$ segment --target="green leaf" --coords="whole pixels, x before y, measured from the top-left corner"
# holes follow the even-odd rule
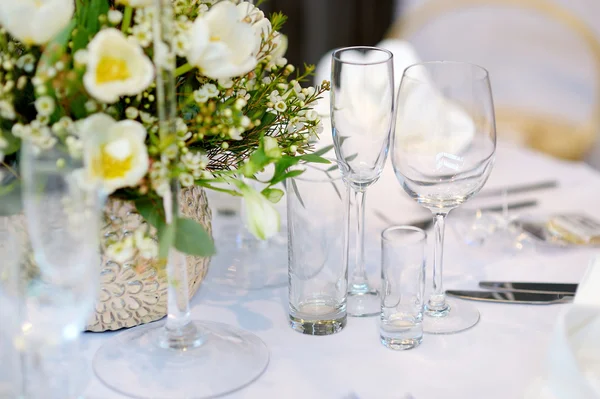
[[[271,202],[274,203],[278,203],[284,195],[284,191],[283,191],[279,189],[270,188],[266,188],[260,193],[264,196]]]
[[[184,218],[178,218],[176,221],[176,225],[174,246],[180,251],[189,255],[206,257],[214,255],[216,252],[213,240],[202,225],[193,220]]]
[[[162,228],[165,224],[165,220],[164,209],[161,202],[154,200],[150,198],[142,198],[135,200],[135,205],[138,211],[147,222],[154,227],[158,229]]]
[[[303,201],[300,193],[295,180],[292,179],[291,181],[291,185],[296,196],[297,196],[298,200],[303,208],[307,208],[306,207]]]
[[[305,170],[293,170],[286,173],[280,175],[275,178],[275,177],[271,180],[270,185],[274,185],[279,183],[287,179],[293,178],[298,176],[302,174]]]
[[[330,161],[322,157],[315,154],[308,154],[300,156],[301,159],[307,162],[327,164],[328,164],[332,163]]]
[[[86,22],[85,26],[90,34],[95,35],[99,31],[101,26],[99,20],[98,16],[107,14],[109,10],[109,5],[108,0],[88,0],[88,9]]]
[[[345,158],[346,163],[347,162],[350,162],[357,158],[358,154],[358,153],[351,155]]]
[[[159,259],[163,260],[168,259],[169,251],[173,244],[175,240],[176,234],[176,222],[169,224],[163,224],[158,230],[159,252]]]
[[[14,215],[20,213],[22,209],[22,205],[21,186],[19,180],[15,179],[11,183],[4,185],[0,186],[0,216],[9,216]]]
[[[334,146],[332,145],[330,145],[312,153],[313,154],[319,156],[323,155],[330,151],[330,150],[334,148]]]

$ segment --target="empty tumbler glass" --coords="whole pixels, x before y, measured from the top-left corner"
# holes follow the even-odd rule
[[[383,345],[391,349],[400,350],[410,349],[419,345],[422,341],[423,331],[422,325],[424,306],[425,268],[426,262],[425,253],[427,238],[426,232],[418,228],[409,226],[397,226],[386,229],[382,234],[382,276],[380,338]]]
[[[318,335],[326,335],[338,332],[346,325],[346,304],[348,283],[346,241],[347,220],[345,211],[347,190],[336,167],[328,169],[331,165],[315,166],[306,164],[306,171],[301,175],[287,181],[289,281],[289,319],[292,328],[305,334]]]

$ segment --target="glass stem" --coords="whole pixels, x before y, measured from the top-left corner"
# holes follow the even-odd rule
[[[364,252],[365,240],[365,213],[366,191],[354,190],[354,204],[356,220],[356,248],[355,265],[350,286],[350,292],[355,293],[365,293],[369,291],[369,286],[365,266],[365,256]]]
[[[167,320],[163,334],[159,344],[164,348],[183,350],[201,345],[203,341],[201,334],[196,328],[190,317],[189,300],[189,289],[187,269],[185,256],[175,248],[170,247],[166,268],[167,274],[168,294],[168,313]],[[178,215],[178,186],[176,181],[172,181],[172,188],[164,195],[163,200],[167,224],[175,223]]]
[[[435,238],[434,249],[433,276],[433,292],[430,297],[427,306],[427,314],[431,316],[441,317],[447,315],[449,307],[445,299],[445,292],[443,286],[443,251],[445,224],[445,219],[447,215],[447,212],[434,213],[434,234]]]

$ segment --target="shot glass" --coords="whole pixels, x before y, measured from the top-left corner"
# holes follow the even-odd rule
[[[330,165],[323,165],[322,169],[311,164],[300,176],[286,180],[288,229],[289,319],[290,325],[294,330],[311,335],[328,335],[341,331],[347,323],[346,305],[348,281],[346,243],[347,218],[345,212],[347,189],[338,170],[332,170]]]
[[[382,234],[382,285],[380,328],[380,340],[383,345],[393,350],[404,350],[414,348],[422,342],[423,332],[422,324],[424,307],[424,299],[426,260],[425,254],[427,239],[426,233],[421,229],[410,226],[396,226],[384,230]]]

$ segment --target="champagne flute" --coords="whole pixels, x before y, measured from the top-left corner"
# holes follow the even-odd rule
[[[331,100],[332,134],[338,165],[346,182],[354,192],[354,212],[356,216],[356,260],[354,270],[350,278],[347,302],[347,313],[352,316],[372,316],[380,313],[380,300],[379,293],[371,284],[368,279],[365,266],[364,242],[365,224],[365,202],[367,188],[378,180],[383,170],[387,156],[392,126],[394,99],[393,55],[388,50],[372,47],[349,47],[336,50],[332,57]]]
[[[442,269],[445,218],[451,210],[458,207],[478,192],[486,182],[493,166],[496,147],[495,119],[491,88],[487,71],[479,66],[457,62],[427,62],[410,66],[404,71],[397,99],[396,126],[392,147],[392,160],[396,175],[403,188],[415,201],[431,211],[434,217],[435,243],[433,273],[433,291],[426,306],[424,332],[441,334],[458,332],[474,326],[479,320],[479,311],[467,302],[447,301],[443,287]]]

